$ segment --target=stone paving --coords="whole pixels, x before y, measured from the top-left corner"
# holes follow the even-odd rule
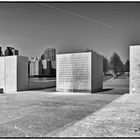
[[[53,132],[73,125],[78,121],[99,110],[128,91],[128,79],[123,80],[124,84],[124,88],[117,88],[117,89],[109,87],[109,81],[104,82],[104,91],[92,94],[88,93],[69,93],[55,92],[55,89],[37,90],[27,91],[15,93],[0,94],[0,137],[46,137]],[[122,84],[120,81],[116,84]]]
[[[138,94],[126,94],[107,105],[105,107],[98,111],[75,123],[71,126],[67,127],[67,128],[56,131],[51,133],[46,136],[49,137],[134,137],[140,137],[140,95]]]

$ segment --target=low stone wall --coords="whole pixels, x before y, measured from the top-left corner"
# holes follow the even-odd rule
[[[56,80],[50,80],[46,81],[42,82],[44,81],[29,81],[29,90],[38,89],[43,89],[47,88],[56,87]]]

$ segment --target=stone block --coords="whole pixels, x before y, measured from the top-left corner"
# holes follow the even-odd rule
[[[63,54],[58,54],[56,57],[57,62],[56,71],[57,69],[56,76],[56,87],[57,91],[65,91],[76,92],[74,91],[81,92],[92,92],[97,91],[102,89],[103,77],[103,60],[101,56],[94,52],[85,52],[81,53],[77,53]]]
[[[140,94],[140,45],[136,45],[134,46],[130,46],[130,86],[129,90],[130,88],[130,93],[135,94]]]
[[[28,59],[27,57],[19,56],[7,56],[3,57],[0,57],[0,61],[2,65],[0,67],[0,80],[2,81],[0,85],[0,88],[4,88],[2,89],[6,92],[20,91],[23,90],[28,90]]]
[[[92,80],[91,78],[92,82],[91,84],[92,86],[92,92],[102,90],[103,84],[103,57],[96,53],[97,52],[92,52],[92,61],[91,59],[92,70],[91,74]]]
[[[28,57],[18,56],[17,59],[17,91],[28,90]]]
[[[5,86],[4,90],[7,91],[17,91],[17,57],[15,56],[9,56],[5,57]]]

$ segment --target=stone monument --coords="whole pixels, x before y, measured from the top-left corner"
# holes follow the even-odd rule
[[[129,87],[130,91],[130,95],[131,93],[134,94],[140,94],[140,45],[133,45],[135,46],[130,46],[130,89]]]
[[[80,53],[76,53],[62,54],[57,54],[56,59],[57,60],[56,67],[57,72],[56,73],[56,90],[59,91],[81,92],[93,92],[101,90],[103,85],[103,57],[98,54],[95,52],[84,52]]]
[[[0,88],[4,88],[2,89],[6,92],[20,91],[23,90],[28,90],[28,57],[19,56],[15,55],[16,56],[6,56],[0,57],[0,82],[1,80],[0,84]]]

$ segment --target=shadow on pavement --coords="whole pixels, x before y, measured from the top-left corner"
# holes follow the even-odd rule
[[[125,94],[129,92],[129,89],[125,88],[126,89],[122,89],[108,88],[104,88],[100,91],[97,91],[90,94],[108,94],[117,95],[121,95]],[[46,89],[39,90],[39,91],[44,92],[53,92],[51,93],[56,92],[56,88],[50,88]],[[36,91],[37,91],[37,90],[36,89]]]
[[[108,94],[117,95],[121,95],[125,94],[129,92],[129,89],[116,89],[110,88],[106,88],[104,89],[100,92],[98,93],[101,94]]]
[[[100,92],[104,92],[108,91],[113,90],[113,88],[106,88],[104,89]]]

